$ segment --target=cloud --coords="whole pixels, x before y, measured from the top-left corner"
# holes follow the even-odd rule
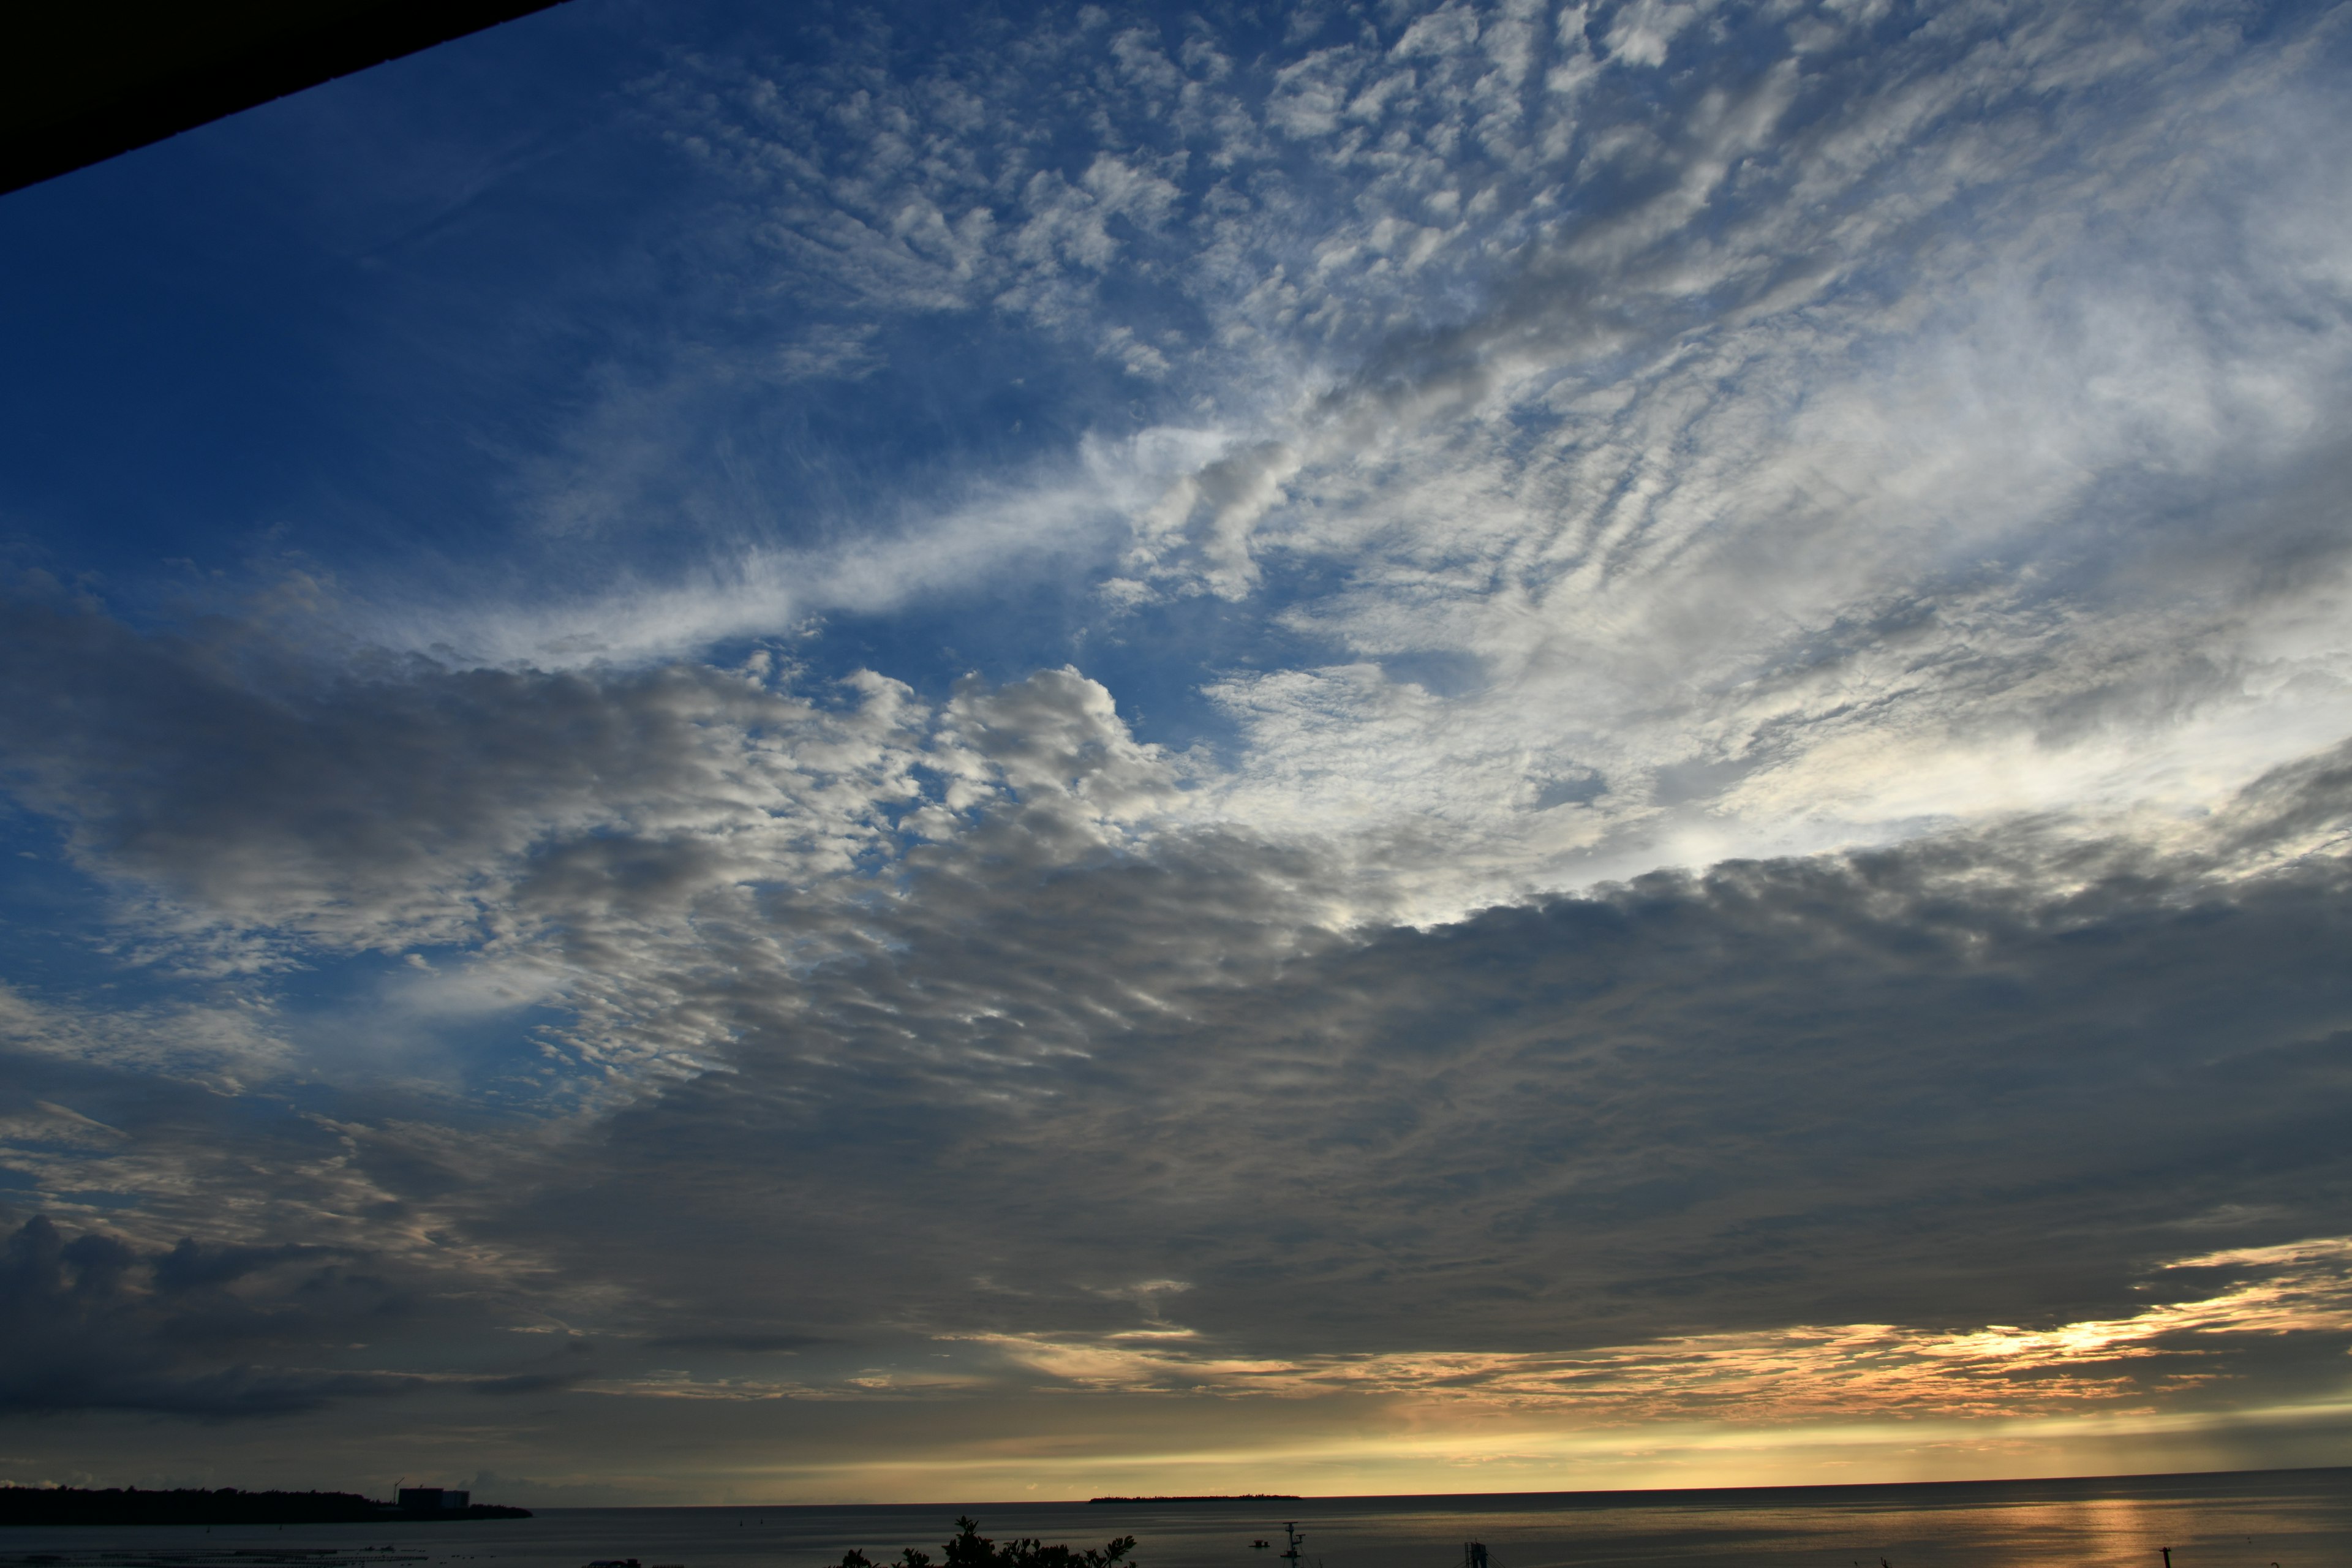
[[[667,349],[607,370],[517,502],[562,570],[494,562],[464,594],[302,576],[270,606],[141,626],[48,584],[14,592],[0,660],[5,785],[95,886],[106,975],[0,989],[10,1070],[0,1125],[21,1218],[7,1262],[8,1407],[283,1417],[397,1393],[488,1429],[816,1408],[880,1452],[894,1407],[1265,1395],[1621,1423],[2201,1415],[2327,1400],[2344,1335],[2347,755],[2344,169],[2328,18],[2248,30],[2230,10],[1773,13],[1642,2],[1552,12],[1512,3],[1256,26],[1110,13],[1066,26],[860,18],[794,55],[681,47],[635,100],[725,201],[677,250]],[[1197,737],[1136,728],[1133,684],[1192,708]],[[1025,573],[1062,595],[1031,621],[993,596]],[[941,651],[997,637],[1007,678]]]
[[[1160,1153],[1139,1188],[1103,1180],[1103,1205],[1152,1207],[1181,1188],[1213,1233],[1208,1193],[1287,1189],[1257,1146],[1300,1151],[1268,1118],[1302,1092],[1357,1130],[1328,1146],[1331,1161],[1397,1138],[1518,1152],[1530,1186],[1486,1223],[1521,1227],[1566,1198],[1546,1134],[1491,1093],[1521,1082],[1525,1114],[1553,1122],[1618,1050],[1656,1061],[1654,1118],[1727,1114],[1702,1083],[1737,1084],[1738,1029],[1807,1031],[1824,994],[1849,998],[1825,1029],[1822,1073],[1859,1089],[1882,1037],[1923,1042],[1979,1012],[1987,984],[2037,999],[1993,1011],[2030,1083],[2016,1115],[2053,1113],[2093,1078],[2128,1070],[2128,1044],[2099,1011],[2147,984],[2086,963],[2084,931],[2127,931],[2135,965],[2203,928],[2174,908],[2225,913],[2271,954],[2305,951],[2315,938],[2284,933],[2330,882],[2344,820],[2338,761],[2318,756],[2263,779],[2202,828],[2175,822],[2140,837],[2091,822],[2023,820],[1865,856],[1721,864],[1696,878],[1660,873],[1583,899],[1516,903],[1426,931],[1395,928],[1394,845],[1232,816],[1233,796],[1129,733],[1104,688],[1068,669],[996,689],[969,682],[934,713],[872,679],[824,708],[751,670],[484,674],[422,665],[269,699],[222,676],[201,683],[160,660],[212,658],[57,617],[58,641],[95,648],[72,719],[38,737],[37,799],[66,811],[89,865],[163,889],[171,930],[259,930],[283,956],[437,937],[458,947],[388,989],[414,1031],[466,1013],[472,990],[535,975],[550,1058],[625,1099],[650,1074],[672,1086],[645,1117],[712,1110],[674,1142],[733,1160],[739,1119],[829,1114],[898,1144],[984,1106],[1011,1116],[1000,1134],[1048,1165],[1103,1137],[1076,1110],[1099,1093],[1106,1127],[1160,1104],[1193,1154]],[[1477,1113],[1452,1133],[1426,1121],[1410,1060],[1451,1039],[1482,1063]],[[259,737],[230,757],[172,750],[170,725],[138,726],[160,689],[189,722]],[[1620,1036],[1566,997],[1642,997],[1634,1033],[1607,1048],[1563,1042]],[[1509,1033],[1474,1047],[1456,1019],[1528,1016],[1563,1031],[1556,1047]],[[2220,997],[2239,984],[2214,949],[2167,958]],[[371,1159],[438,1158],[416,1134],[356,1131]],[[1899,1116],[1944,1117],[1934,1073],[1891,1092]],[[1694,1169],[1779,1159],[1769,1146],[1700,1142]],[[2333,1037],[2324,988],[2276,1047]],[[2059,1072],[2035,1055],[2059,1037],[2110,1054]],[[1297,1194],[1311,1213],[1358,1209],[1336,1177]],[[1200,1281],[1157,1256],[1115,1272]],[[235,772],[181,798],[153,779],[203,780],[209,766]],[[1435,1199],[1436,1176],[1396,1190],[1403,1212]],[[1639,1170],[1665,1156],[1632,1146],[1600,1160]],[[97,1147],[58,1156],[59,1173],[120,1154]],[[1824,1125],[1864,1126],[1870,1111],[1852,1104]],[[1361,1083],[1363,1106],[1311,1085]],[[1758,1109],[1777,1092],[1762,1080],[1738,1089]],[[1612,1182],[1593,1212],[1623,1221]],[[842,1192],[844,1216],[876,1199]]]
[[[140,1008],[121,1005],[95,1009],[46,1004],[14,987],[0,983],[0,1041],[15,1051],[68,1060],[100,1061],[185,1078],[234,1090],[246,1077],[265,1078],[285,1068],[289,1043],[274,1032],[265,1009],[247,1003],[181,1000]]]
[[[2291,1405],[2343,1329],[2336,1255],[2318,1246],[2347,1181],[2336,1137],[2352,995],[2334,982],[2348,812],[2338,753],[2277,769],[2201,825],[2139,837],[2032,817],[1865,852],[1743,862],[1501,906],[1418,930],[1384,914],[1346,845],[1195,814],[1184,766],[1129,735],[1103,689],[1071,669],[958,690],[935,712],[894,709],[904,759],[877,773],[856,706],[812,712],[737,670],[565,676],[578,701],[700,726],[657,762],[748,795],[753,812],[680,804],[688,832],[588,812],[484,840],[530,845],[484,899],[494,936],[468,963],[541,963],[569,973],[557,1037],[616,1065],[650,1040],[700,1063],[582,1116],[485,1140],[452,1112],[354,1079],[322,1133],[331,1160],[247,1143],[245,1163],[187,1163],[223,1136],[186,1119],[125,1118],[80,1089],[48,1089],[11,1137],[48,1149],[39,1179],[64,1193],[79,1169],[137,1158],[224,1212],[314,1217],[180,1248],[23,1232],[16,1310],[48,1373],[23,1378],[19,1405],[235,1415],[399,1392],[703,1406],[981,1401],[1047,1389],[1425,1400],[1629,1419],[1671,1387],[1679,1420],[1809,1420],[1834,1410],[1993,1420],[2033,1408],[2219,1407],[2242,1394]],[[794,806],[710,769],[773,713],[779,754],[756,777],[880,779],[897,821],[880,858],[779,876],[758,826]],[[360,683],[310,713],[331,734],[438,703]],[[458,1284],[478,1302],[424,1334],[352,1326]],[[173,894],[268,918],[267,882],[204,879],[202,859]],[[325,822],[220,815],[207,858]],[[84,852],[148,843],[89,773],[71,795],[114,833]],[[95,1084],[150,1070],[97,1051],[50,1059]],[[578,795],[504,787],[488,797],[528,824],[532,802]],[[298,915],[312,896],[298,837],[283,897]],[[499,1349],[508,1330],[537,1326],[553,1351]],[[415,886],[397,857],[367,874]]]
[[[1138,367],[1139,384],[1073,396],[1087,413],[1059,447],[848,497],[838,542],[715,539],[709,564],[565,604],[436,605],[372,622],[387,640],[446,641],[488,659],[667,657],[834,613],[962,615],[1021,573],[1084,582],[1074,601],[1117,627],[1206,594],[1286,645],[1274,668],[1236,668],[1188,645],[1230,744],[1229,812],[1377,837],[1425,918],[1672,863],[1871,843],[2011,810],[2194,811],[2347,729],[2338,391],[2347,372],[2339,156],[2321,21],[2253,36],[2207,8],[2138,22],[2063,5],[1980,16],[1825,12],[1801,19],[1643,3],[1537,16],[1519,5],[1451,5],[1278,37],[1124,13],[1104,27],[905,29],[871,17],[789,62],[756,47],[682,55],[639,90],[647,110],[728,192],[729,272],[810,302],[811,331],[983,320],[1020,336],[1018,361],[954,359],[930,326],[883,346],[918,383],[1045,381],[1099,353]],[[1037,627],[1034,664],[1077,660],[1084,626]],[[1468,671],[1440,691],[1412,671]]]
[[[957,876],[925,886],[873,957],[819,975],[795,1027],[742,1037],[726,1075],[683,1087],[617,1121],[590,1203],[627,1242],[666,1256],[667,1205],[630,1198],[691,1148],[728,1170],[768,1147],[778,1208],[742,1194],[729,1223],[768,1212],[793,1233],[791,1297],[856,1322],[878,1297],[919,1321],[969,1333],[1029,1312],[1065,1329],[1119,1326],[1104,1304],[1126,1279],[1183,1280],[1183,1321],[1239,1354],[1407,1336],[1442,1321],[1459,1348],[1603,1342],[1628,1331],[1714,1332],[1818,1321],[1966,1324],[2113,1316],[2138,1270],[2178,1252],[2177,1220],[2233,1206],[2275,1230],[2325,1226],[2336,1173],[2311,1108],[2333,1103],[2346,999],[2330,985],[2278,997],[2259,975],[2318,962],[2341,869],[2331,858],[2242,884],[2115,844],[2060,851],[1993,837],[1839,859],[1723,865],[1702,878],[1654,877],[1594,898],[1493,910],[1454,926],[1254,955],[1230,921],[1239,844],[1160,853],[1154,867]],[[2257,1135],[2273,1152],[2260,1173],[2224,1157]],[[729,1311],[784,1285],[754,1274]],[[968,1291],[972,1276],[1020,1283],[1022,1295]],[[1217,952],[1213,968],[1184,963],[1192,942]]]
[[[829,1342],[820,1338],[807,1335],[752,1332],[734,1334],[719,1332],[664,1337],[648,1342],[646,1348],[653,1351],[719,1351],[752,1354],[789,1353]]]
[[[1513,253],[1515,268],[1455,322],[1397,332],[1286,428],[1285,498],[1226,545],[1268,579],[1317,582],[1277,611],[1286,626],[1345,651],[1322,666],[1234,673],[1213,689],[1244,731],[1251,805],[1307,818],[1473,817],[1536,882],[1671,860],[1845,843],[1995,810],[2134,801],[2187,809],[2341,731],[2342,564],[2327,491],[2305,484],[2341,464],[2342,431],[2324,408],[2343,377],[2340,297],[2300,217],[2335,176],[2279,150],[2305,121],[2296,53],[2182,57],[2149,119],[2068,106],[2055,159],[2027,151],[2021,100],[2053,79],[2147,72],[2150,58],[2096,27],[2052,25],[2032,52],[1953,51],[1941,32],[1800,68],[1794,58],[1693,86],[1681,124],[1623,122],[1589,155],[1624,164],[1619,197]],[[1549,778],[1598,776],[1610,785],[1558,833],[1505,820]],[[1436,657],[1480,673],[1441,701],[1371,667]],[[2314,309],[2293,324],[2206,292],[2220,266],[2231,300],[2303,293]],[[2207,155],[2183,164],[2167,130],[2185,113],[2214,127]],[[2147,201],[2179,203],[2160,244],[2137,242]]]
[[[214,641],[141,637],[94,609],[27,599],[6,673],[27,695],[10,739],[19,796],[62,821],[77,860],[120,891],[115,918],[191,978],[226,984],[335,954],[407,952],[415,962],[374,983],[366,1041],[538,1006],[570,1016],[541,1031],[541,1047],[560,1076],[616,1087],[711,1066],[741,1027],[779,1027],[802,1007],[803,976],[866,955],[887,933],[904,878],[929,866],[951,883],[980,865],[998,878],[1132,857],[1187,807],[1179,764],[1130,735],[1103,687],[1067,668],[992,690],[969,681],[934,711],[898,683],[864,672],[810,697],[765,653],[734,670],[685,663],[643,670],[482,670],[412,658],[320,668],[292,645],[215,627]],[[132,1018],[23,1004],[26,1040],[39,1049],[127,1064]],[[240,1068],[259,1076],[318,1067],[274,1019],[275,1052],[247,1050]],[[201,1040],[200,1012],[184,1006],[146,1026],[188,1057]],[[703,984],[731,971],[752,980],[737,1002],[715,1005]],[[267,1014],[263,994],[229,992],[220,1011]]]
[[[415,1380],[382,1373],[257,1367],[243,1358],[313,1348],[319,1338],[401,1312],[403,1303],[384,1282],[307,1248],[220,1248],[185,1240],[168,1253],[144,1255],[103,1233],[87,1232],[68,1241],[47,1218],[36,1215],[11,1236],[0,1258],[0,1314],[6,1350],[0,1364],[0,1413],[114,1408],[216,1418],[285,1415],[342,1399],[400,1393]]]
[[[2164,1301],[2116,1320],[2068,1322],[2036,1331],[2000,1325],[1957,1332],[1862,1323],[1697,1336],[1563,1352],[1403,1352],[1291,1360],[1224,1358],[1193,1350],[1178,1336],[1108,1336],[1090,1341],[1004,1336],[991,1342],[1012,1360],[1057,1382],[1096,1389],[1201,1391],[1296,1398],[1353,1393],[1557,1416],[1570,1410],[1585,1427],[1706,1421],[1776,1426],[1891,1414],[1906,1418],[2013,1419],[2145,1405],[2146,1401],[2243,1403],[2250,1373],[2271,1399],[2294,1392],[2275,1363],[2305,1364],[2352,1338],[2352,1241],[2326,1239],[2179,1259],[2158,1275],[2231,1269],[2242,1279],[2212,1296]]]
[[[221,628],[218,639],[142,638],[95,610],[24,599],[0,677],[20,696],[5,735],[17,795],[73,825],[76,850],[93,865],[142,879],[205,918],[236,927],[268,928],[324,945],[385,948],[486,939],[531,900],[560,889],[608,913],[689,896],[697,845],[750,827],[778,879],[808,880],[853,865],[882,826],[879,803],[907,795],[903,689],[876,679],[854,687],[851,705],[831,710],[763,685],[764,664],[728,672],[692,665],[621,677],[443,668],[421,658],[321,668],[289,646]],[[627,843],[667,842],[677,850],[660,869],[623,858]]]

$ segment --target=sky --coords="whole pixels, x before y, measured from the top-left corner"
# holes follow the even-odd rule
[[[573,1],[0,199],[0,1481],[383,1489],[423,1476],[516,1504],[903,1500],[1203,1492],[1449,1492],[1984,1478],[2352,1464],[2352,10],[2318,5],[1464,0],[1180,6]]]

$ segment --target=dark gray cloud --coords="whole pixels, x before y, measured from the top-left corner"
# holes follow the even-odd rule
[[[91,655],[89,696],[45,741],[96,863],[163,876],[198,909],[309,910],[309,863],[341,867],[347,890],[428,884],[444,850],[396,824],[452,819],[509,853],[485,917],[593,979],[571,982],[572,1038],[637,1030],[713,1063],[604,1121],[486,1149],[355,1087],[339,1103],[336,1176],[394,1227],[445,1226],[471,1242],[513,1311],[614,1285],[630,1303],[565,1320],[657,1356],[803,1354],[829,1363],[908,1335],[1115,1331],[1158,1315],[1253,1352],[1552,1349],[1827,1321],[1934,1326],[2094,1317],[2123,1310],[2148,1269],[2194,1251],[2325,1234],[2346,1193],[2334,1142],[2352,995],[2339,982],[2346,762],[2334,752],[2276,772],[2168,846],[2044,819],[1829,858],[1725,863],[1418,930],[1367,922],[1339,847],[1157,819],[1181,795],[1166,761],[1132,743],[1099,689],[1068,672],[957,696],[916,739],[818,731],[805,705],[718,672],[480,677],[423,667],[305,699],[223,763],[331,801],[401,776],[356,736],[407,729],[425,750],[463,753],[478,728],[582,736],[577,753],[442,769],[454,784],[382,803],[383,851],[337,858],[340,816],[280,808],[268,785],[198,793],[166,837],[167,795],[115,763],[144,710],[126,658],[189,659],[61,615],[32,625]],[[846,879],[796,878],[743,832],[779,798],[678,809],[679,826],[629,816],[717,757],[745,756],[780,715],[799,726],[761,779],[847,776],[888,794],[919,763],[931,782],[897,803],[932,825]],[[264,1179],[289,1194],[321,1178],[289,1148]],[[291,868],[284,883],[204,879],[220,863]],[[871,795],[827,808],[878,843]],[[159,779],[181,766],[168,728],[142,753]],[[567,1368],[499,1372],[535,1392],[577,1375]],[[229,682],[181,706],[263,704]],[[155,1261],[156,1301],[198,1264]],[[268,1252],[204,1254],[216,1270]]]
[[[646,1342],[646,1349],[656,1352],[671,1351],[697,1352],[701,1351],[730,1352],[749,1354],[769,1354],[797,1352],[832,1342],[817,1336],[765,1332],[730,1332],[719,1331],[661,1337]]]
[[[142,1247],[99,1226],[69,1234],[43,1214],[18,1225],[0,1253],[0,1418],[84,1412],[147,1413],[215,1420],[283,1416],[326,1409],[351,1400],[443,1394],[512,1397],[561,1392],[596,1372],[597,1346],[580,1337],[520,1336],[499,1331],[529,1324],[490,1270],[369,1249],[293,1243],[263,1246],[208,1243],[185,1237],[168,1247]],[[285,1175],[232,1194],[216,1183],[215,1196],[287,1195]]]
[[[924,889],[887,952],[818,976],[790,1025],[747,1028],[728,1066],[614,1120],[589,1185],[551,1190],[532,1227],[573,1206],[604,1216],[588,1248],[597,1272],[651,1257],[649,1279],[735,1237],[730,1313],[766,1294],[848,1330],[888,1300],[905,1322],[942,1331],[1111,1329],[1136,1321],[1139,1281],[1183,1281],[1159,1308],[1231,1345],[1261,1349],[1558,1348],[1810,1321],[2053,1323],[2128,1310],[2149,1268],[2194,1250],[2330,1233],[2352,1177],[2331,1131],[2346,1110],[2352,994],[2329,957],[2345,942],[2345,866],[2324,857],[2245,881],[2118,843],[2056,844],[2027,829],[1867,854],[1662,874],[1590,898],[1491,910],[1458,924],[1276,955],[1254,942],[1234,893],[1269,870],[1247,840],[1205,841],[1151,863]],[[2340,822],[2346,804],[2321,766],[2265,785]],[[1182,970],[1185,943],[1213,943],[1230,973]]]
[[[0,1262],[0,1415],[90,1409],[147,1411],[212,1418],[283,1415],[315,1408],[338,1399],[404,1392],[415,1380],[393,1374],[299,1366],[328,1342],[404,1314],[411,1305],[383,1279],[309,1247],[208,1247],[189,1239],[163,1254],[145,1253],[96,1230],[67,1239],[47,1218],[36,1215],[8,1237]]]
[[[686,664],[653,671],[570,674],[444,668],[424,658],[371,658],[328,665],[251,623],[205,622],[179,636],[142,637],[92,605],[35,591],[10,599],[11,633],[0,648],[0,681],[12,695],[0,728],[8,780],[19,798],[70,825],[76,849],[97,869],[135,877],[173,898],[190,917],[341,946],[484,940],[500,931],[518,879],[593,881],[604,902],[673,898],[693,858],[677,854],[658,871],[596,856],[602,834],[677,840],[754,816],[771,827],[761,852],[803,862],[776,871],[803,878],[854,859],[894,789],[893,692],[877,682],[863,706],[831,713],[737,674]],[[835,730],[819,762],[804,747],[818,730]]]

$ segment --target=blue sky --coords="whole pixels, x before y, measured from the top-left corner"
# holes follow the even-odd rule
[[[1240,9],[568,5],[287,100],[0,200],[5,835],[0,1468],[12,1479],[383,1486],[378,1471],[495,1472],[520,1500],[911,1498],[1169,1490],[1422,1491],[2343,1463],[2352,1274],[2344,1154],[2347,748],[2352,727],[2344,394],[2352,380],[2345,14],[2324,6],[1465,2]]]

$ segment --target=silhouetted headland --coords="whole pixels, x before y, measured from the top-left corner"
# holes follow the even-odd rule
[[[477,1503],[425,1510],[341,1492],[183,1489],[166,1489],[0,1487],[0,1525],[234,1525],[477,1520],[531,1517],[528,1509]]]

